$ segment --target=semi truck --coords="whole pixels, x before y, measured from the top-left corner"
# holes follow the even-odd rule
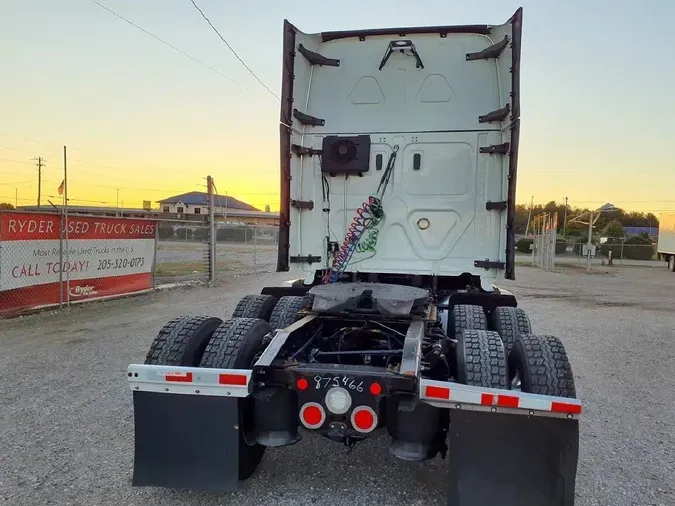
[[[529,317],[498,279],[515,279],[514,229],[519,141],[522,9],[504,23],[385,28],[307,33],[284,21],[280,125],[280,221],[277,271],[288,273],[289,283],[264,288],[241,299],[231,315],[178,315],[159,330],[143,362],[129,365],[127,375],[133,398],[135,448],[133,485],[230,492],[243,480],[252,479],[265,453],[312,436],[350,449],[378,432],[388,435],[390,457],[418,462],[445,457],[448,467],[447,504],[465,506],[484,504],[558,506],[574,504],[582,401],[577,399],[573,372],[562,340],[535,332]]]

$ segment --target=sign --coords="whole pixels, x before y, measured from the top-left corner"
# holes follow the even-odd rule
[[[60,300],[74,302],[130,293],[152,288],[152,276],[157,222],[153,220],[81,216],[68,216],[67,221],[58,214],[40,213],[12,213],[0,213],[0,313],[9,312],[58,304]],[[61,230],[62,218],[66,226]]]

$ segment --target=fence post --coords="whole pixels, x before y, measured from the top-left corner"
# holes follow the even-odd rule
[[[208,266],[209,282],[212,283],[215,281],[215,264],[216,244],[215,209],[214,189],[213,178],[209,176],[207,177],[208,193],[208,207],[209,241],[208,245],[209,249],[208,257],[209,261]]]
[[[64,245],[63,240],[64,226],[63,213],[63,209],[59,214],[59,309],[62,309],[63,305],[63,249]]]
[[[253,226],[254,244],[254,272],[257,272],[257,226],[255,225]]]
[[[152,287],[154,291],[156,288],[156,278],[157,266],[158,248],[160,235],[159,237],[159,231],[160,223],[158,218],[156,222],[155,239],[154,250],[153,255],[152,278]]]
[[[619,265],[623,265],[622,264],[624,249],[625,238],[622,238],[621,246],[621,250],[620,255]]]

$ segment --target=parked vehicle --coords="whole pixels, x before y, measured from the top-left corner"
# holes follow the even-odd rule
[[[296,443],[303,435],[317,434],[350,448],[380,430],[388,432],[392,457],[421,461],[449,454],[449,505],[573,505],[578,453],[578,421],[582,410],[563,343],[556,337],[534,334],[528,317],[511,293],[494,285],[498,277],[515,278],[514,224],[520,104],[521,9],[506,24],[373,29],[307,34],[285,21],[281,110],[281,213],[278,270],[290,272],[294,282],[243,297],[231,317],[180,316],[159,331],[143,364],[129,365],[128,377],[134,400],[135,434],[134,485],[229,491],[253,474],[267,450]]]

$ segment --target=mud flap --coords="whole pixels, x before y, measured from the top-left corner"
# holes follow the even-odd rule
[[[448,500],[448,506],[474,506],[481,505],[518,506],[528,505],[545,506],[572,506],[574,502],[579,433],[578,420],[471,411],[453,410],[451,415],[450,438],[450,482]]]
[[[135,429],[135,456],[132,485],[137,486],[152,486],[183,489],[228,492],[236,490],[238,479],[239,444],[238,399],[232,398],[133,391]]]

